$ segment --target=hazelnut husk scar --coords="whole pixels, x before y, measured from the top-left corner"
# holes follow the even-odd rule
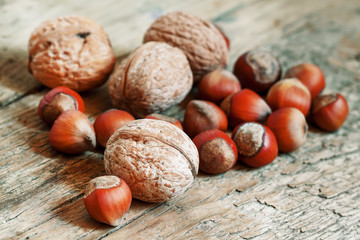
[[[181,130],[168,122],[149,119],[141,119],[129,122],[116,131],[109,139],[105,149],[104,158],[105,169],[108,174],[115,175],[123,179],[129,186],[132,192],[134,198],[148,202],[161,202],[169,200],[178,196],[187,190],[191,185],[199,169],[199,155],[196,147],[189,137]]]
[[[138,118],[142,118],[149,114],[156,112],[159,113],[174,105],[179,103],[184,99],[191,89],[193,82],[192,73],[187,59],[182,51],[165,43],[157,42],[149,42],[137,48],[125,59],[120,63],[111,76],[109,82],[109,91],[112,103],[116,107],[127,111]]]
[[[93,88],[98,87],[104,83],[111,72],[114,66],[116,58],[112,50],[110,41],[102,26],[93,20],[85,17],[77,16],[67,16],[65,17],[60,17],[50,20],[44,22],[33,31],[28,43],[29,55],[28,68],[35,78],[43,84],[51,88],[59,86],[65,86],[77,91],[85,91]]]
[[[143,42],[156,41],[165,42],[184,51],[184,52],[188,59],[194,76],[194,82],[198,81],[207,73],[218,68],[225,67],[229,59],[227,44],[222,34],[218,28],[210,22],[193,15],[182,12],[170,12],[157,19],[149,28],[146,32],[144,38]]]

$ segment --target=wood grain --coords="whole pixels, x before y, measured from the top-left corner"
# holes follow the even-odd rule
[[[360,100],[360,2],[356,0],[339,1],[335,0],[309,1],[282,0],[226,1],[222,0],[200,1],[191,0],[179,1],[127,1],[123,0],[93,1],[64,1],[60,4],[48,1],[0,0],[0,224],[0,239],[243,239],[360,239],[360,109],[358,104]],[[223,29],[230,38],[231,44],[229,70],[240,54],[249,49],[258,48],[272,52],[279,58],[284,69],[302,62],[311,62],[320,66],[325,73],[327,85],[325,92],[339,91],[348,99],[350,110],[349,116],[343,127],[334,133],[324,133],[311,125],[306,143],[298,150],[289,154],[282,154],[271,164],[259,169],[249,168],[239,163],[235,168],[223,174],[213,176],[200,173],[191,188],[177,199],[159,204],[152,204],[134,200],[122,224],[114,228],[96,222],[87,214],[82,201],[85,186],[90,179],[105,174],[102,159],[103,149],[74,156],[62,154],[52,149],[48,142],[49,127],[42,123],[37,115],[38,102],[48,90],[35,80],[27,71],[27,43],[30,33],[40,22],[56,16],[74,14],[89,16],[103,25],[111,40],[116,56],[120,59],[140,44],[145,31],[154,19],[164,13],[173,10],[185,11],[213,21]],[[98,89],[83,93],[87,116],[93,121],[99,113],[112,107],[106,85]],[[166,114],[182,118],[185,104],[196,95],[195,89],[184,102],[168,110]]]

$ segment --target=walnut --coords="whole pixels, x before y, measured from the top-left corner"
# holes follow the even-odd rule
[[[51,88],[62,85],[77,91],[85,91],[99,86],[103,84],[113,69],[116,59],[111,47],[111,44],[101,25],[90,19],[78,16],[67,16],[45,21],[33,31],[28,44],[29,52],[29,59],[28,66],[29,70],[38,81]]]
[[[115,132],[110,138],[106,146],[104,157],[105,169],[108,174],[116,175],[124,180],[129,186],[132,192],[134,198],[148,202],[161,202],[169,200],[178,196],[187,190],[190,186],[198,172],[199,164],[199,156],[196,147],[189,137],[181,130],[168,122],[149,119],[140,119],[127,123]]]
[[[190,91],[193,83],[192,73],[188,62],[183,52],[179,49],[173,47],[165,43],[155,42],[149,42],[137,48],[125,59],[120,63],[111,76],[109,82],[109,91],[113,105],[118,108],[124,109],[132,113],[135,117],[142,118],[149,114],[156,112],[160,112],[182,101]]]
[[[217,68],[225,67],[228,61],[228,50],[225,39],[219,29],[214,25],[208,21],[203,20],[195,16],[181,12],[171,12],[157,19],[150,27],[145,34],[143,42],[156,41],[165,42],[175,47],[177,47],[183,50],[189,61],[194,77],[194,82],[198,81],[207,73]]]

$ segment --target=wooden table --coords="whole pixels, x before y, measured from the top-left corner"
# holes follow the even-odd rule
[[[250,239],[360,239],[360,38],[360,0],[211,0],[127,1],[123,0],[79,1],[2,0],[0,4],[0,239],[7,239]],[[335,133],[326,133],[311,126],[306,144],[298,150],[289,154],[280,154],[274,163],[259,169],[251,169],[240,164],[224,174],[213,176],[200,173],[191,188],[177,199],[159,204],[151,204],[134,200],[121,226],[114,228],[96,222],[86,213],[82,198],[86,183],[92,178],[105,174],[102,159],[102,149],[75,156],[64,155],[52,149],[48,142],[49,128],[37,117],[37,105],[44,94],[49,90],[36,81],[27,71],[27,42],[33,29],[43,21],[58,16],[73,14],[91,17],[103,25],[111,40],[116,56],[121,57],[141,44],[144,32],[155,19],[164,13],[176,10],[186,11],[214,22],[224,30],[231,40],[230,63],[227,68],[231,69],[238,56],[247,50],[257,48],[270,51],[280,58],[284,70],[301,62],[311,62],[321,66],[326,76],[327,85],[325,92],[339,91],[345,95],[349,103],[350,113],[344,126]],[[97,115],[112,106],[105,86],[82,94],[86,105],[86,114],[93,122]]]

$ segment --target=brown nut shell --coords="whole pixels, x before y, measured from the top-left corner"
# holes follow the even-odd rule
[[[315,98],[313,102],[312,111],[312,118],[315,124],[322,129],[331,132],[338,130],[345,122],[349,112],[349,107],[346,99],[339,93],[331,93],[333,94],[320,95]]]
[[[44,22],[34,30],[29,40],[28,48],[29,50],[29,57],[28,68],[35,78],[43,84],[51,88],[59,86],[65,86],[77,91],[85,91],[99,86],[103,84],[112,70],[116,59],[111,47],[111,44],[107,35],[98,23],[88,18],[79,16],[67,16],[65,17],[60,17],[50,20]]]
[[[193,80],[190,67],[185,55],[180,49],[173,47],[165,43],[155,42],[149,42],[134,50],[129,56],[120,63],[110,78],[109,83],[109,90],[112,102],[115,107],[126,110],[138,118],[142,118],[149,114],[156,112],[162,112],[173,105],[181,102],[189,92],[192,86]]]
[[[189,188],[198,172],[199,166],[199,155],[196,147],[189,137],[181,130],[168,122],[149,119],[141,119],[127,123],[115,132],[110,138],[107,143],[104,155],[105,170],[109,174],[118,176],[126,181],[130,188],[134,198],[148,202],[161,202],[169,200],[178,196],[184,192]]]
[[[220,30],[210,22],[189,14],[181,12],[171,12],[157,19],[149,28],[145,34],[144,38],[144,42],[155,41],[165,42],[175,47],[177,47],[183,50],[189,61],[194,77],[194,82],[198,81],[207,73],[217,68],[225,67],[228,61],[228,51],[227,44]]]
[[[299,109],[295,108],[282,108],[277,110],[270,114],[267,120],[266,124],[273,132],[276,138],[278,145],[279,150],[283,152],[290,152],[295,150],[302,146],[305,143],[308,130],[308,126],[305,117]]]

